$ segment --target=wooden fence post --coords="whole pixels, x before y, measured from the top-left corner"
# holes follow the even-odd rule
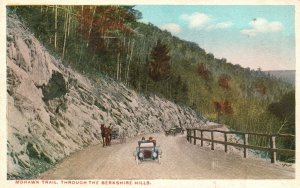
[[[224,132],[224,137],[225,145],[224,143],[225,151],[226,153],[228,149],[227,146],[227,133]]]
[[[187,141],[189,141],[189,129],[185,130],[187,131]]]
[[[289,149],[277,149],[276,146],[276,136],[280,136],[295,137],[295,135],[286,135],[288,134],[282,135],[274,135],[259,133],[247,133],[231,131],[226,132],[226,131],[211,130],[203,129],[205,130],[199,129],[194,129],[188,128],[186,129],[187,133],[187,141],[192,144],[192,138],[194,138],[194,145],[198,144],[196,143],[198,138],[201,142],[201,146],[203,146],[203,142],[204,140],[210,142],[211,142],[211,150],[214,150],[214,146],[215,142],[214,137],[214,132],[223,132],[224,136],[224,142],[220,141],[217,138],[216,143],[223,144],[224,144],[224,148],[226,153],[228,152],[228,145],[234,145],[243,148],[244,152],[243,151],[244,157],[245,158],[247,158],[249,148],[253,148],[255,150],[266,151],[270,153],[271,157],[271,163],[276,163],[277,159],[277,152],[282,152],[286,153],[286,155],[294,154],[295,156],[295,150]],[[270,143],[268,148],[263,147],[256,145],[250,147],[248,144],[249,144],[249,135],[262,136],[264,136],[269,143]],[[228,134],[235,134],[242,135],[243,139],[244,139],[243,144],[237,144],[230,142],[228,142]],[[204,138],[203,132],[210,132],[211,134],[210,140],[209,138]],[[197,131],[200,131],[200,137],[197,137]]]
[[[201,132],[201,146],[203,146],[203,139],[202,141],[203,137],[203,130],[199,131]]]
[[[247,150],[249,150],[245,147],[248,145],[248,134],[244,134],[244,158],[247,158]]]
[[[194,145],[196,145],[196,130],[194,130]]]
[[[214,150],[214,134],[213,133],[215,132],[211,131],[211,150]]]
[[[270,138],[270,143],[271,149],[276,149],[276,142],[275,138],[276,138],[273,134]],[[276,152],[274,151],[269,152],[271,153],[271,163],[276,163]]]

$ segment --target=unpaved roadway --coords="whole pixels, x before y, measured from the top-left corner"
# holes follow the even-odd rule
[[[226,152],[219,150],[211,150],[207,147],[202,147],[188,143],[185,136],[181,135],[167,137],[162,134],[145,135],[147,136],[153,136],[162,150],[162,154],[161,165],[154,161],[145,161],[138,165],[136,163],[133,155],[137,142],[140,138],[127,139],[127,142],[123,144],[117,143],[117,140],[113,140],[112,146],[104,148],[100,145],[92,146],[73,154],[51,169],[38,176],[37,179],[50,179],[54,180],[59,179],[289,179],[295,177],[295,169],[291,167],[284,167],[280,165],[276,165],[260,159],[244,159],[241,154],[235,153],[224,154]]]

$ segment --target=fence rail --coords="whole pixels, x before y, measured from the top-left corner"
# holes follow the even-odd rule
[[[223,144],[225,152],[228,152],[228,146],[234,146],[239,147],[244,149],[243,153],[245,158],[247,158],[248,150],[249,149],[264,151],[269,152],[271,155],[271,163],[275,163],[277,154],[278,153],[289,156],[295,156],[295,150],[288,149],[284,149],[276,148],[276,138],[280,137],[284,137],[295,138],[295,135],[285,134],[268,134],[249,132],[227,131],[216,130],[204,129],[187,129],[187,139],[191,144],[193,138],[193,142],[195,146],[197,142],[197,140],[201,140],[200,141],[201,146],[203,146],[203,141],[206,141],[211,142],[211,149],[214,150],[214,145],[217,144]],[[249,145],[248,141],[249,135],[263,136],[268,138],[269,140],[269,146],[271,147],[266,147],[251,145]],[[231,134],[237,135],[241,135],[243,139],[243,143],[238,143],[228,142],[228,135],[233,135]],[[216,140],[214,138],[214,133],[223,133],[224,137],[224,141]],[[210,139],[208,138],[204,138],[203,133],[205,132],[210,132]],[[197,137],[197,133],[199,133],[200,131],[200,137]]]

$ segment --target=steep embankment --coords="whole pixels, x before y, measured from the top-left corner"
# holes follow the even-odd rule
[[[70,69],[65,67],[51,55],[47,51],[39,42],[23,25],[16,16],[9,15],[7,19],[7,126],[8,135],[7,140],[8,172],[8,179],[29,177],[33,174],[44,170],[73,152],[80,150],[89,145],[95,145],[101,143],[100,132],[100,123],[112,125],[124,129],[127,137],[133,137],[137,135],[161,131],[174,125],[187,126],[198,126],[203,124],[202,120],[195,112],[188,108],[181,107],[169,101],[154,96],[146,98],[127,88],[122,85],[111,80],[101,79],[93,83],[85,77]]]

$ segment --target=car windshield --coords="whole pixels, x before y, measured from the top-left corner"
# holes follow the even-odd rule
[[[140,147],[154,147],[154,143],[150,142],[146,143],[142,143],[141,142]]]

